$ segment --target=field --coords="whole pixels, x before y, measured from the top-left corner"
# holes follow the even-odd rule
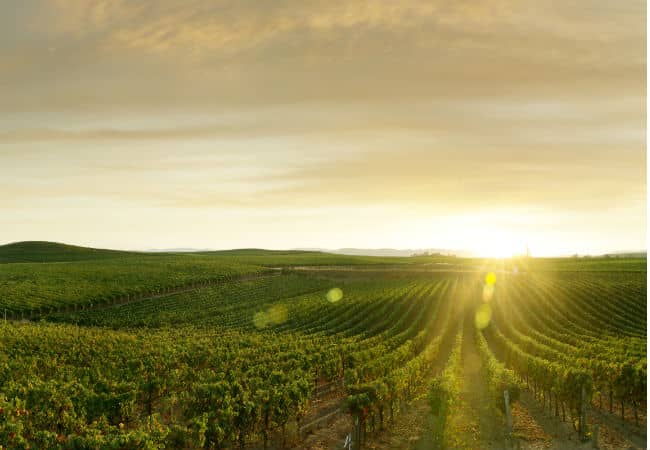
[[[86,249],[39,242],[0,248],[0,310],[8,315],[0,326],[0,446],[11,449],[296,448],[341,448],[348,435],[356,448],[495,448],[589,448],[596,439],[601,448],[646,448],[646,259],[592,258],[485,260],[446,257],[380,258],[331,255],[314,252],[276,252],[253,250],[191,254],[144,254]],[[504,389],[511,400],[506,409]]]

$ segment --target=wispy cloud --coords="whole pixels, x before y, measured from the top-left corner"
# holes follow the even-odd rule
[[[0,90],[5,110],[79,109],[121,107],[153,109],[169,104],[220,109],[240,105],[351,101],[360,102],[423,98],[454,98],[459,94],[488,97],[539,95],[629,95],[645,88],[644,2],[605,3],[484,1],[340,1],[328,2],[188,1],[63,0],[26,2],[25,7],[0,16],[0,36],[5,43],[0,61]],[[10,25],[18,19],[20,27]]]

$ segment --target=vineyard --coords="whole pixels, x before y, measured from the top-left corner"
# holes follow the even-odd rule
[[[576,264],[523,261],[517,271],[501,263],[458,261],[456,266],[398,262],[399,268],[382,267],[387,259],[345,258],[346,270],[336,269],[336,254],[326,258],[326,270],[309,270],[293,266],[318,265],[318,254],[281,255],[242,252],[231,255],[107,255],[79,262],[78,251],[70,262],[9,262],[0,266],[0,307],[9,310],[9,318],[0,325],[0,447],[12,449],[304,448],[315,426],[326,428],[332,439],[325,447],[341,449],[347,437],[351,448],[375,448],[400,422],[412,420],[418,405],[425,405],[431,423],[419,433],[434,448],[535,448],[536,438],[523,432],[523,416],[542,427],[550,420],[574,433],[561,439],[546,429],[545,448],[568,448],[590,440],[605,448],[645,448],[646,419],[646,272],[639,262],[612,261],[612,270],[605,270],[608,261],[598,260],[576,269]]]

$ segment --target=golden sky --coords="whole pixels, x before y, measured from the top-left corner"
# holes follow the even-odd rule
[[[91,246],[136,249],[180,247],[222,248],[371,247],[470,249],[483,254],[522,251],[527,243],[536,255],[587,253],[646,249],[646,7],[643,1],[497,0],[383,1],[41,0],[10,0],[0,5],[0,241],[51,240]]]

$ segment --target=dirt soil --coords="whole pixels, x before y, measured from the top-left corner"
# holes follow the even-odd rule
[[[467,316],[464,321],[462,356],[462,381],[459,405],[456,406],[448,425],[447,442],[448,448],[473,450],[474,449],[501,449],[505,448],[503,429],[500,418],[495,414],[490,395],[484,378],[481,358],[478,352],[474,335],[475,331],[473,317]]]
[[[523,391],[519,402],[513,406],[513,418],[514,428],[513,433],[516,438],[515,448],[523,450],[539,450],[543,449],[558,450],[568,450],[589,449],[593,448],[591,441],[584,443],[580,442],[577,434],[569,422],[563,422],[560,417],[556,417],[542,408],[541,404],[534,399],[529,391]],[[599,448],[605,450],[621,450],[646,448],[636,446],[622,434],[604,424],[600,423],[598,436]],[[590,418],[591,427],[596,423],[596,419]]]
[[[348,414],[341,413],[334,418],[327,427],[314,430],[304,438],[303,442],[296,446],[293,450],[342,450],[345,439],[345,436],[351,431],[352,427],[351,421]]]
[[[378,431],[372,435],[368,434],[364,449],[381,450],[432,450],[432,418],[429,412],[428,401],[423,397],[409,404],[404,411],[397,415],[393,423],[388,426],[382,431]],[[296,447],[295,450],[342,450],[346,435],[352,430],[351,420],[347,414],[341,414],[334,419],[330,425],[324,428],[315,430],[305,438],[304,442]]]

